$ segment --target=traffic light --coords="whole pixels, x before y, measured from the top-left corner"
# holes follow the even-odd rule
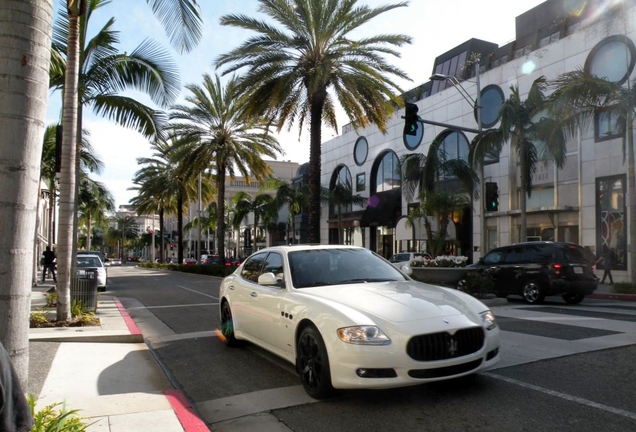
[[[496,182],[486,182],[486,204],[485,202],[486,211],[498,211],[499,201],[498,186]]]
[[[406,103],[404,120],[405,118],[404,134],[413,136],[417,135],[419,115],[417,114],[419,109],[417,105],[412,103]]]
[[[170,250],[173,250],[174,246],[173,242],[172,244],[171,242],[170,244],[169,247],[170,245]]]

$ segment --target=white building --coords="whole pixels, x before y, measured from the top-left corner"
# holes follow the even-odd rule
[[[383,134],[374,126],[356,131],[346,125],[342,135],[322,144],[322,184],[331,187],[338,181],[351,180],[355,192],[370,199],[367,207],[355,207],[342,217],[346,242],[367,247],[385,256],[414,245],[407,242],[413,235],[403,226],[410,204],[402,192],[399,158],[411,152],[426,153],[434,138],[443,139],[446,153],[466,159],[470,141],[479,127],[474,102],[480,89],[483,129],[498,127],[499,106],[511,93],[511,85],[519,88],[521,99],[525,100],[533,81],[542,76],[554,81],[560,74],[581,68],[613,81],[628,83],[634,76],[636,29],[636,8],[632,0],[622,2],[549,0],[516,18],[516,40],[503,46],[473,39],[439,56],[431,73],[456,77],[467,94],[467,99],[448,80],[427,82],[405,94],[406,101],[417,104],[422,121],[416,136],[403,135],[405,110],[398,111],[390,121],[387,133]],[[627,214],[628,196],[634,197],[634,192],[627,189],[627,160],[623,157],[623,140],[612,131],[616,119],[598,116],[588,129],[581,130],[578,137],[568,142],[567,159],[564,168],[556,169],[553,163],[539,164],[533,179],[532,195],[527,202],[528,239],[519,239],[519,176],[516,154],[511,154],[509,145],[484,167],[484,181],[497,183],[499,194],[498,211],[482,212],[478,202],[460,219],[455,220],[456,235],[461,244],[457,251],[475,261],[492,247],[528,240],[570,241],[590,247],[598,253],[606,246],[615,246],[619,257],[614,273],[617,281],[628,279]],[[321,239],[333,243],[337,233],[334,210],[322,207]],[[479,54],[480,71],[476,77],[472,61]],[[498,25],[493,14],[493,22],[479,25]]]

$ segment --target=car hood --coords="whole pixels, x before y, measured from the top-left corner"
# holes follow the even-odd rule
[[[345,309],[353,309],[392,322],[406,322],[428,318],[464,315],[475,315],[487,309],[482,303],[470,296],[455,290],[413,281],[389,282],[353,284],[299,289],[302,294],[315,297],[346,313]]]

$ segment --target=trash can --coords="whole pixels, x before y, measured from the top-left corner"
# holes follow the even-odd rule
[[[71,298],[71,302],[78,301],[82,303],[84,311],[89,311],[96,312],[97,306],[98,280],[98,273],[97,268],[84,268],[82,269],[78,269],[74,277],[71,278],[71,290],[70,294]]]

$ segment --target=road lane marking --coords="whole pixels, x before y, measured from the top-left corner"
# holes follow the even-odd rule
[[[559,392],[531,384],[511,378],[506,377],[489,372],[484,372],[483,375],[533,390],[556,397],[569,401],[578,403],[587,406],[605,411],[631,419],[636,421],[636,413],[613,407],[575,396]]]
[[[176,285],[176,287],[193,292],[198,294],[218,300],[218,297],[217,297],[207,294],[201,292],[193,289],[178,285]]]

